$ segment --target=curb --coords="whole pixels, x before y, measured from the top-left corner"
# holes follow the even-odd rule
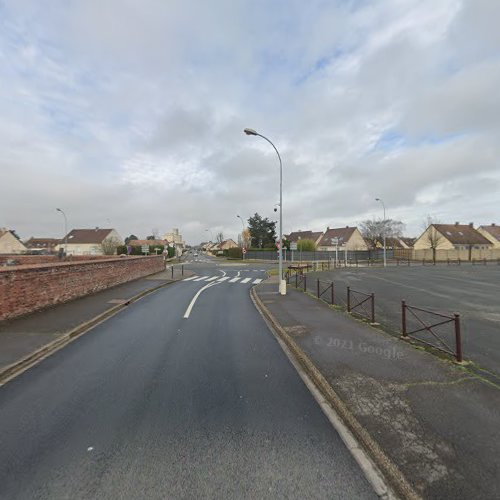
[[[407,499],[417,500],[422,498],[414,489],[399,469],[386,454],[379,445],[359,422],[351,411],[311,360],[290,336],[286,332],[274,316],[264,304],[253,287],[250,293],[255,305],[264,318],[269,322],[276,337],[284,343],[297,363],[305,372],[321,395],[347,429],[359,443],[362,449],[378,471],[378,475],[390,486],[399,497]],[[373,484],[377,478],[367,478]],[[353,452],[352,447],[345,443],[349,450]],[[354,457],[359,464],[358,456],[353,453]]]
[[[0,387],[49,356],[91,329],[133,303],[150,294],[166,286],[176,282],[176,280],[164,283],[143,291],[122,303],[108,309],[60,336],[59,338],[43,346],[17,361],[0,370]]]

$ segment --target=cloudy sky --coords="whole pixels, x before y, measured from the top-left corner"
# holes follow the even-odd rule
[[[499,223],[500,166],[500,2],[492,0],[147,0],[0,1],[0,225],[17,230],[21,237],[62,236],[64,225],[56,206],[65,209],[71,227],[116,227],[123,237],[131,233],[143,238],[157,228],[161,233],[178,226],[189,244],[206,239],[206,227],[235,239],[242,226],[236,215],[246,218],[256,211],[275,220],[274,206],[279,200],[279,165],[272,147],[261,138],[244,136],[243,128],[252,127],[271,139],[282,154],[284,174],[284,231],[358,224],[362,219],[382,216],[376,197],[384,199],[389,217],[405,221],[408,235],[417,235],[427,214],[445,222]]]

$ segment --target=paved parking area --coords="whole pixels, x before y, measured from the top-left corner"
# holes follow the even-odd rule
[[[463,264],[459,266],[449,266],[445,265],[427,266],[417,265],[409,267],[404,266],[383,268],[352,268],[308,274],[308,289],[314,291],[316,277],[335,281],[337,292],[345,298],[346,286],[369,293],[374,292],[376,299],[376,318],[378,322],[394,331],[401,331],[401,300],[406,300],[408,304],[445,313],[459,313],[461,318],[464,358],[473,361],[481,367],[500,375],[500,264],[484,265]]]

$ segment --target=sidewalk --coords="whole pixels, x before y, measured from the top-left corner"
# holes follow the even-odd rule
[[[367,448],[372,458],[401,495],[405,496],[404,478],[417,494],[425,498],[500,498],[500,389],[476,377],[464,368],[442,360],[332,308],[324,303],[290,287],[286,296],[279,296],[276,291],[277,279],[271,279],[253,289],[272,323],[278,326],[278,331],[295,345],[299,357],[304,354],[331,386],[326,391],[333,389],[330,398],[322,392],[336,410],[334,401],[337,397],[346,413],[338,412],[353,433]],[[403,477],[398,477],[398,468]]]
[[[0,378],[4,370],[47,345],[55,342],[74,330],[98,317],[121,307],[136,296],[181,279],[181,271],[179,266],[174,267],[174,279],[172,279],[171,269],[169,265],[165,271],[104,290],[94,294],[83,297],[12,320],[0,321]]]

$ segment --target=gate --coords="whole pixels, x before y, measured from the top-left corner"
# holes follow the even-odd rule
[[[347,289],[347,312],[356,314],[368,320],[372,323],[375,323],[375,302],[374,293],[369,294],[360,291],[354,290],[348,286]],[[369,309],[367,308],[369,303]]]

